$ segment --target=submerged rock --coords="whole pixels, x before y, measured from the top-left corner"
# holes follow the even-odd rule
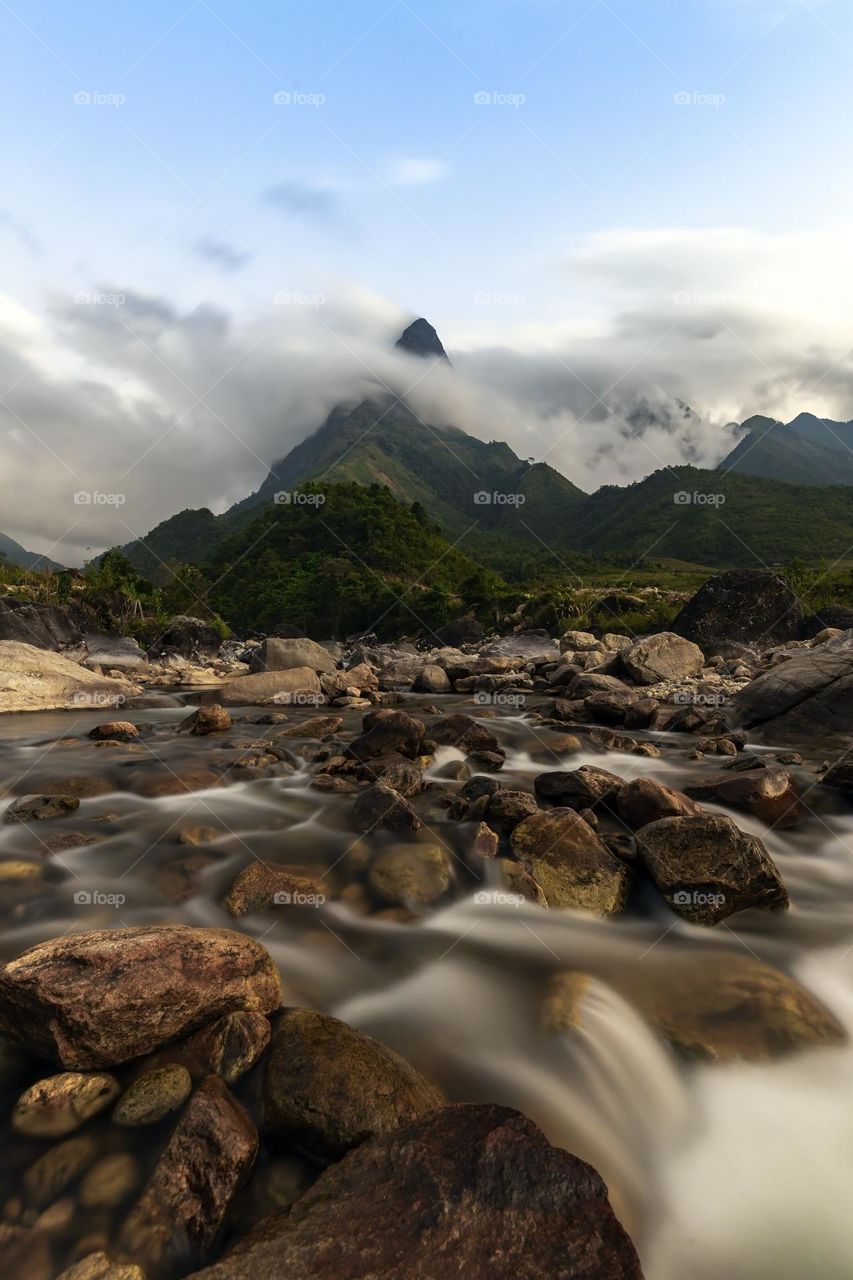
[[[49,795],[45,794],[21,795],[4,813],[4,822],[11,824],[18,823],[26,823],[64,817],[79,808],[80,800],[75,796],[63,794]]]
[[[422,844],[392,845],[380,851],[372,861],[368,874],[368,886],[381,902],[394,906],[423,906],[434,902],[446,893],[450,884],[450,856],[442,846]]]
[[[99,1068],[118,1064],[153,1051],[220,1015],[239,1009],[263,1013],[273,1010],[282,1002],[278,971],[264,948],[244,935],[226,930],[164,924],[73,934],[31,948],[0,971],[0,1028],[39,1057],[53,1059],[71,1069]]]
[[[264,1083],[264,1129],[268,1135],[314,1158],[324,1160],[339,1158],[350,1148],[379,1133],[385,1133],[443,1104],[442,1094],[399,1055],[362,1032],[333,1017],[305,1009],[287,1009],[273,1037]]]
[[[281,1280],[285,1275],[305,1280],[332,1280],[360,1276],[376,1280],[442,1280],[452,1276],[475,1280],[643,1280],[635,1247],[612,1212],[604,1182],[591,1166],[565,1151],[550,1145],[537,1126],[517,1112],[498,1106],[444,1106],[398,1129],[372,1138],[322,1174],[318,1181],[290,1209],[267,1218],[222,1261],[195,1276],[191,1280]]]

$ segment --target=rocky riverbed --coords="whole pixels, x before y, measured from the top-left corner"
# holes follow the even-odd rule
[[[31,1280],[129,1280],[483,1276],[754,1280],[846,1277],[853,1248],[839,1163],[853,1138],[849,1104],[853,994],[853,779],[845,755],[852,736],[853,632],[822,629],[808,639],[716,640],[705,616],[702,647],[677,632],[649,636],[529,633],[424,647],[361,642],[346,649],[280,638],[241,648],[175,630],[175,652],[114,665],[108,659],[0,641],[0,755],[4,793],[0,806],[0,1078],[6,1130],[0,1164],[0,1231],[10,1273]]]

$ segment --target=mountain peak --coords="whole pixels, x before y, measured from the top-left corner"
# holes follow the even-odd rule
[[[395,347],[409,354],[428,359],[442,359],[449,363],[447,355],[434,327],[425,318],[418,318],[406,328],[396,343]]]

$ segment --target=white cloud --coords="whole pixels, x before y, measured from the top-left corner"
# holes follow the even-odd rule
[[[439,181],[447,177],[447,168],[442,160],[424,157],[411,157],[401,159],[393,165],[390,175],[390,180],[394,185],[407,186],[421,186]]]

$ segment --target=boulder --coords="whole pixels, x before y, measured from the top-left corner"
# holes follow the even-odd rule
[[[473,617],[464,617],[451,622],[439,628],[435,633],[436,637],[441,644],[448,647],[457,648],[464,644],[477,645],[484,639],[484,627]]]
[[[139,728],[130,721],[110,721],[95,726],[88,734],[89,738],[98,741],[128,741],[139,737]]]
[[[480,657],[485,659],[500,658],[520,658],[527,662],[535,662],[555,661],[561,656],[558,642],[550,638],[546,630],[533,630],[512,634],[501,638],[485,646],[480,653]]]
[[[221,705],[217,703],[210,703],[199,708],[180,724],[179,731],[196,736],[205,736],[210,734],[228,731],[232,726],[232,719],[230,713]]]
[[[338,670],[321,674],[320,681],[323,692],[330,698],[345,696],[348,691],[356,690],[359,694],[366,690],[376,690],[380,684],[377,675],[367,663],[359,663],[344,671]]]
[[[469,1280],[643,1280],[636,1250],[612,1211],[604,1182],[591,1166],[560,1148],[552,1147],[537,1126],[517,1112],[498,1106],[452,1106],[433,1111],[396,1130],[377,1135],[327,1170],[291,1208],[271,1215],[220,1262],[196,1275],[191,1280],[279,1280],[286,1275],[305,1280],[339,1280],[343,1277],[368,1277],[372,1280],[436,1280],[461,1276]]]
[[[623,786],[623,779],[611,772],[594,766],[582,766],[578,769],[569,771],[553,770],[537,775],[534,780],[534,790],[537,801],[578,810],[593,809],[599,806],[609,806]]]
[[[491,797],[488,810],[489,823],[502,833],[509,833],[523,820],[538,812],[538,807],[535,797],[527,792],[511,790],[500,790]]]
[[[501,755],[505,755],[497,737],[488,729],[465,713],[454,713],[435,722],[430,727],[430,737],[441,744],[456,747],[467,754],[479,752],[488,752]]]
[[[0,641],[13,641],[40,649],[56,651],[80,644],[83,639],[85,626],[88,620],[84,611],[76,606],[61,606],[35,605],[25,600],[3,595],[0,599]]]
[[[425,730],[423,722],[414,718],[404,711],[378,710],[368,713],[363,720],[363,733],[350,744],[347,754],[361,761],[367,761],[389,752],[396,752],[410,759],[415,759],[419,754]]]
[[[446,694],[452,691],[451,680],[443,667],[433,663],[428,663],[422,667],[412,686],[413,691],[434,694]]]
[[[412,655],[389,660],[382,665],[378,674],[379,688],[384,691],[405,690],[410,689],[417,678],[424,664],[423,658],[416,655]]]
[[[419,830],[423,824],[409,801],[392,788],[384,784],[379,783],[368,788],[359,795],[354,806],[354,818],[356,830],[364,833],[380,828],[401,832]]]
[[[339,1159],[351,1148],[378,1134],[386,1133],[443,1104],[442,1094],[404,1059],[369,1036],[332,1016],[296,1007],[285,1012],[275,1032],[268,1057],[264,1087],[264,1132],[279,1142],[319,1160]]]
[[[699,800],[714,802],[724,806],[748,812],[768,825],[782,828],[796,825],[806,812],[794,779],[787,769],[780,766],[715,773],[685,787],[687,794]]]
[[[148,652],[149,658],[158,658],[166,654],[176,654],[188,661],[202,664],[207,660],[217,656],[222,644],[222,636],[215,627],[201,619],[184,615],[177,615],[170,620],[166,628],[150,647]]]
[[[697,644],[707,655],[738,656],[741,645],[768,647],[797,638],[802,624],[802,610],[796,595],[784,579],[769,570],[733,569],[711,577],[686,604],[671,625],[672,631]]]
[[[195,1080],[213,1073],[218,1074],[229,1084],[234,1083],[253,1067],[268,1047],[271,1035],[271,1027],[267,1018],[261,1013],[240,1010],[227,1014],[209,1023],[180,1043],[178,1055]],[[175,1050],[166,1050],[170,1056],[175,1056]]]
[[[631,885],[631,877],[627,867],[614,856],[592,828],[573,809],[563,808],[531,815],[514,828],[510,841],[512,850],[544,892],[549,906],[585,910],[603,916],[615,914],[625,908]]]
[[[0,641],[0,712],[13,712],[55,710],[87,710],[121,706],[127,698],[140,692],[139,686],[126,681],[97,675],[65,657],[34,645],[11,640]]]
[[[853,630],[843,633],[817,648],[799,650],[747,685],[729,701],[725,709],[726,719],[730,726],[757,730],[770,741],[785,743],[816,740],[824,744],[843,746],[853,745]]]
[[[372,861],[368,874],[369,887],[381,903],[393,906],[419,907],[433,903],[446,893],[450,884],[450,856],[442,846],[423,844],[390,845],[381,850]]]
[[[267,1013],[282,1002],[278,971],[265,949],[247,936],[224,929],[195,928],[183,925],[154,925],[72,934],[35,946],[0,970],[0,1029],[39,1057],[55,1060],[68,1069],[100,1069],[147,1054],[228,1012],[242,1010]]]
[[[303,667],[279,671],[263,672],[233,678],[217,690],[213,700],[226,706],[259,705],[270,703],[309,705],[322,703],[324,699],[316,672],[312,668]]]
[[[853,608],[847,606],[835,604],[831,604],[821,607],[819,611],[805,619],[800,630],[800,639],[814,639],[827,629],[846,631],[853,629]]]
[[[112,1113],[112,1122],[121,1126],[134,1128],[157,1123],[171,1112],[183,1105],[192,1090],[192,1078],[188,1070],[181,1063],[170,1063],[145,1072],[131,1083],[122,1095]]]
[[[73,1132],[109,1105],[118,1095],[120,1087],[116,1079],[109,1074],[67,1072],[39,1080],[20,1096],[12,1113],[12,1128],[29,1136],[45,1138],[63,1137]]]
[[[185,1273],[187,1265],[202,1261],[219,1233],[230,1204],[257,1156],[258,1136],[251,1119],[218,1076],[210,1076],[192,1096],[158,1159],[148,1183],[126,1219],[119,1235],[120,1248],[143,1264],[147,1277]]]
[[[312,873],[309,868],[272,863],[257,858],[237,874],[224,901],[225,908],[232,916],[239,917],[258,911],[289,906],[317,907],[326,901],[326,887],[321,877]]]
[[[703,652],[697,645],[672,632],[662,632],[640,640],[621,652],[621,661],[628,675],[636,684],[651,685],[668,681],[677,682],[701,675],[704,662]]]
[[[634,831],[666,817],[698,816],[702,811],[700,806],[687,795],[648,778],[638,778],[622,786],[615,799],[615,806],[619,816]]]
[[[273,637],[264,640],[252,653],[250,667],[253,672],[281,671],[307,667],[318,674],[335,672],[336,664],[327,649],[317,642],[305,638],[285,639]]]
[[[8,824],[17,824],[66,817],[79,808],[80,801],[77,796],[66,794],[32,794],[19,797],[8,807],[3,817],[3,821]]]
[[[57,1280],[146,1280],[143,1270],[138,1265],[115,1261],[109,1254],[101,1249],[88,1254],[58,1275]]]
[[[83,639],[85,654],[81,661],[83,666],[93,669],[99,667],[103,670],[117,670],[123,672],[144,671],[148,666],[148,659],[146,654],[134,638],[119,635],[87,633]]]
[[[644,826],[636,833],[637,851],[660,891],[673,910],[693,924],[713,925],[739,911],[751,908],[788,908],[788,893],[778,869],[760,839],[741,832],[731,819],[714,813],[694,817],[667,817]]]

